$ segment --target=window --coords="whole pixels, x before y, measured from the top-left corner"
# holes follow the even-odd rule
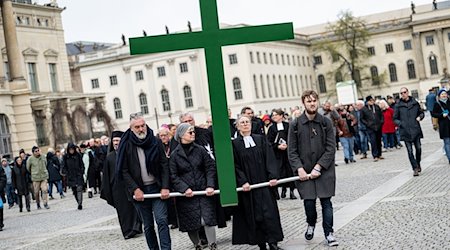
[[[296,66],[295,57],[296,56],[292,55],[292,60],[293,66]]]
[[[12,151],[11,136],[7,117],[6,115],[0,114],[0,155],[8,155],[6,154],[12,155]]]
[[[270,79],[269,75],[266,76],[267,82],[267,87],[269,98],[272,98],[272,91],[270,83]]]
[[[9,81],[10,79],[11,81],[10,76],[9,66],[8,62],[4,62],[4,69],[5,75],[5,79]]]
[[[269,53],[269,56],[270,64],[274,65],[273,64],[273,57],[272,53]]]
[[[298,81],[298,77],[299,76],[295,75],[295,81],[297,90],[298,96],[301,96],[301,91],[300,86]]]
[[[258,88],[257,79],[256,75],[253,75],[253,79],[255,94],[256,98],[259,99],[259,92]]]
[[[279,76],[279,85],[280,89],[281,97],[284,97],[284,90],[282,82],[282,79],[280,75]]]
[[[144,78],[143,71],[141,70],[139,70],[135,72],[136,80],[137,81],[143,80]]]
[[[235,98],[235,100],[241,100],[243,99],[241,83],[239,78],[236,77],[232,80],[234,92]]]
[[[305,84],[306,88],[308,88],[309,90],[308,78],[305,74]]]
[[[392,43],[388,43],[390,44],[385,44],[386,53],[393,53],[394,52],[393,45]]]
[[[278,54],[275,54],[276,60],[276,64],[279,65],[279,58]]]
[[[426,45],[434,45],[434,36],[432,35],[427,36],[425,37]]]
[[[294,88],[294,84],[292,75],[291,74],[289,78],[290,80],[291,89],[292,93],[292,96],[295,96],[295,92],[296,94],[295,90],[297,89]]]
[[[261,62],[260,56],[260,52],[257,52],[256,55],[257,59],[257,63],[260,64]]]
[[[341,82],[343,81],[342,74],[341,72],[336,72],[335,77],[335,79],[336,83]]]
[[[162,101],[163,111],[170,111],[171,109],[170,104],[169,93],[166,89],[162,89],[160,93],[161,93],[161,97]]]
[[[99,88],[99,82],[98,78],[94,79],[91,79],[92,90],[93,89]]]
[[[368,47],[367,50],[368,50],[368,54],[372,56],[375,55],[375,47],[371,46],[373,47]]]
[[[238,63],[237,56],[236,54],[230,54],[229,57],[229,61],[230,65],[232,64],[236,64]]]
[[[281,54],[281,57],[282,65],[285,65],[284,54]]]
[[[146,94],[142,93],[139,96],[140,107],[141,109],[142,114],[149,114],[149,110],[147,100]]]
[[[307,57],[307,61],[306,59],[307,63],[307,66],[310,67],[310,59],[308,55]]]
[[[289,98],[290,94],[288,84],[287,76],[285,74],[284,79],[285,86],[286,94]]]
[[[186,108],[191,108],[195,105],[193,105],[193,101],[191,87],[187,86],[184,86],[183,89],[184,96],[185,100],[185,104]]]
[[[408,78],[411,79],[415,79],[416,77],[415,67],[414,62],[413,60],[408,60],[407,62],[407,66]]]
[[[325,93],[327,92],[326,87],[325,77],[322,74],[318,76],[319,89],[320,93]]]
[[[263,58],[264,64],[267,64],[267,57],[265,51],[263,54]]]
[[[262,75],[260,75],[260,81],[262,96],[262,98],[266,98],[266,94],[265,89],[264,80]]]
[[[289,55],[286,55],[287,63],[287,65],[291,66],[290,65],[290,59]]]
[[[163,66],[159,67],[157,67],[158,78],[159,77],[161,77],[166,76],[165,67]]]
[[[115,115],[116,119],[122,119],[123,115],[122,112],[121,103],[119,98],[114,98],[113,101]]]
[[[37,111],[38,115],[35,116],[35,121],[37,140],[37,145],[40,146],[48,145],[48,139],[46,135],[46,127],[44,121],[43,114],[42,116],[42,111]]]
[[[188,72],[188,66],[186,62],[182,63],[179,64],[180,68],[180,73],[184,73]]]
[[[305,90],[306,88],[303,81],[303,77],[304,76],[300,75],[300,84],[302,89]]]
[[[58,92],[58,82],[57,73],[56,64],[54,63],[50,63],[49,66],[50,79],[52,88],[53,93],[54,92]]]
[[[313,58],[315,66],[316,65],[322,64],[322,60],[321,56],[314,56]]]
[[[418,100],[419,98],[418,90],[411,90],[411,96],[414,98]]]
[[[300,56],[297,56],[297,62],[298,66],[301,66],[300,60]]]
[[[118,85],[117,76],[115,75],[111,75],[113,76],[109,76],[110,82],[110,86],[114,86]]]
[[[276,77],[277,76],[273,75],[273,88],[275,93],[275,97],[279,98],[277,97],[279,97],[278,92],[278,90],[276,84]]]
[[[250,61],[253,65],[254,61],[253,56],[253,52],[249,52],[250,60]]]
[[[370,69],[372,82],[372,85],[379,85],[380,83],[378,74],[378,70],[376,66],[372,66]]]
[[[31,87],[31,91],[33,92],[37,92],[39,91],[38,78],[37,80],[36,64],[34,63],[27,63],[28,67],[29,79]]]
[[[339,61],[339,54],[337,53],[331,53],[332,61],[333,63]]]
[[[411,50],[412,48],[411,40],[405,40],[404,42],[403,40],[404,50]]]
[[[388,65],[389,73],[390,77],[390,81],[393,82],[397,82],[398,80],[397,75],[396,68],[395,64],[392,63]]]
[[[437,61],[436,56],[432,55],[429,57],[429,61],[430,67],[431,75],[439,74],[438,69]]]
[[[303,55],[302,58],[303,66],[306,66],[305,61],[305,57]]]

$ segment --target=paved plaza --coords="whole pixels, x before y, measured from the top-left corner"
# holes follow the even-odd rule
[[[425,137],[422,141],[422,175],[413,178],[405,147],[383,153],[385,159],[378,162],[368,159],[360,160],[358,156],[353,164],[344,164],[342,148],[337,153],[337,185],[336,196],[332,199],[334,207],[334,221],[335,235],[340,243],[339,249],[450,249],[450,166],[442,150],[442,143],[437,132],[432,130],[430,118],[426,117],[422,124]],[[146,249],[145,238],[141,236],[125,241],[121,234],[115,210],[97,196],[90,200],[84,194],[83,210],[78,211],[75,200],[69,192],[64,199],[57,198],[49,203],[50,209],[36,210],[36,204],[32,204],[32,211],[20,213],[17,207],[10,209],[5,208],[5,229],[0,234],[0,249]],[[310,242],[306,242],[303,236],[306,225],[303,204],[300,200],[283,199],[278,202],[285,239],[280,245],[287,250],[312,249],[327,249],[322,232],[320,211],[314,239]],[[253,246],[231,246],[231,223],[226,229],[217,229],[218,249],[259,249]],[[172,244],[174,250],[193,249],[187,235],[176,230],[171,230]]]

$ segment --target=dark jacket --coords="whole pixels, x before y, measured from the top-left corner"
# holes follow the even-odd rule
[[[48,152],[47,155],[47,170],[49,174],[49,177],[48,182],[54,182],[62,180],[62,178],[60,174],[60,164],[59,160],[56,155],[51,152]]]
[[[400,99],[396,106],[394,114],[394,119],[395,123],[399,126],[400,136],[401,140],[406,141],[414,141],[418,137],[423,139],[423,135],[419,121],[415,120],[419,116],[421,121],[424,117],[424,114],[418,102],[414,98],[410,96],[407,102],[402,99]]]
[[[187,154],[180,143],[172,153],[170,159],[170,173],[173,189],[178,192],[183,193],[189,188],[193,191],[203,191],[209,187],[215,188],[216,165],[214,161],[202,147],[194,143],[192,143]],[[179,219],[179,227],[182,232],[197,230],[202,227],[201,218],[203,218],[206,225],[211,226],[217,225],[215,207],[215,197],[201,196],[195,196],[190,198],[183,197],[177,198],[176,202]]]
[[[16,190],[18,195],[24,195],[29,193],[29,191],[28,187],[29,187],[28,183],[26,166],[25,165],[23,161],[21,165],[18,165],[15,161],[15,165],[12,170],[12,176],[13,188]]]
[[[322,167],[321,176],[317,179],[299,182],[297,184],[298,190],[302,199],[306,199],[327,198],[335,195],[335,184],[336,180],[335,169],[335,160],[336,144],[335,135],[333,131],[333,125],[329,119],[317,113],[313,120],[309,120],[304,112],[300,117],[292,122],[289,129],[288,154],[289,161],[294,172],[298,176],[298,169],[303,168],[309,174],[317,163]]]
[[[1,166],[0,168],[0,194],[3,194],[4,192],[4,187],[5,189],[7,179],[6,174],[3,168]]]
[[[436,102],[433,109],[431,114],[433,117],[438,118],[439,128],[439,134],[441,139],[450,137],[450,120],[449,116],[445,117],[443,115],[444,110],[450,111],[450,102],[448,99],[446,103],[445,103],[441,101]]]
[[[384,122],[384,117],[381,110],[378,105],[375,104],[371,106],[367,105],[363,107],[360,111],[360,119],[361,123],[365,125],[365,127],[374,131],[380,131]]]
[[[69,143],[66,153],[63,160],[64,162],[64,168],[62,172],[66,174],[67,182],[67,186],[72,187],[79,186],[83,186],[84,184],[84,180],[83,176],[85,171],[84,163],[83,163],[81,154],[76,151],[76,146],[72,143]],[[70,154],[69,151],[70,147],[71,148],[75,149],[75,150],[74,154]]]
[[[436,103],[436,94],[432,92],[430,93],[426,96],[426,106],[427,110],[431,112],[431,110],[432,112]]]

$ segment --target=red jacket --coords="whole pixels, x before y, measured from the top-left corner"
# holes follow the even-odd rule
[[[394,114],[394,110],[390,107],[383,111],[384,121],[382,128],[382,133],[395,133],[396,124],[394,122],[393,118]]]

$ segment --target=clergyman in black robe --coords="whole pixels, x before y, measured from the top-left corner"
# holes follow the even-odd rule
[[[274,153],[267,140],[264,135],[251,134],[251,121],[246,117],[240,117],[237,124],[239,135],[232,143],[234,155],[237,186],[244,188],[244,192],[238,193],[238,206],[233,217],[233,223],[232,244],[244,244],[257,245],[262,249],[266,249],[266,243],[269,243],[270,249],[278,249],[277,242],[283,241],[283,235],[277,203],[275,196],[269,187],[266,187],[250,190],[249,185],[270,181],[272,186],[276,185],[276,179],[278,179],[278,170],[275,158]]]
[[[127,199],[126,188],[122,181],[115,178],[116,155],[116,151],[120,142],[120,138],[123,132],[119,131],[113,131],[111,138],[112,138],[109,149],[110,151],[107,155],[103,170],[103,176],[101,192],[101,198],[106,200],[108,204],[116,208],[122,233],[125,239],[130,239],[137,235],[142,233],[142,223],[133,204]]]

